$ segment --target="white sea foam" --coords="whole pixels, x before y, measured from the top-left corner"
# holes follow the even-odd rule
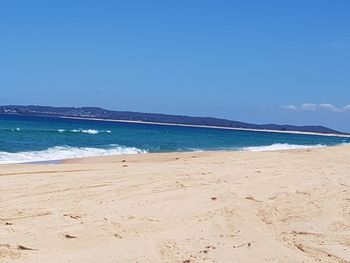
[[[280,150],[299,149],[306,149],[319,148],[326,147],[326,145],[316,144],[318,145],[297,145],[289,144],[283,143],[285,144],[278,143],[277,144],[273,144],[268,146],[247,147],[242,148],[241,150],[246,151],[251,151],[255,152],[260,151],[276,151]]]
[[[106,133],[112,133],[112,131],[108,130],[104,130],[88,129],[77,129],[69,130],[61,129],[56,130],[61,133],[67,132],[80,133],[91,134],[95,135],[93,134]]]
[[[93,129],[87,129],[85,130],[71,130],[72,132],[79,133],[96,134],[100,133],[100,131]]]
[[[13,128],[15,129],[11,129],[11,131],[21,131],[21,129],[19,128]]]
[[[63,146],[58,146],[50,148],[46,150],[40,151],[35,151],[14,153],[4,152],[0,152],[0,164],[19,163],[33,162],[48,161],[60,160],[72,158],[86,157],[103,156],[111,155],[130,154],[135,154],[146,153],[147,151],[143,150],[133,147],[127,147],[115,145],[111,149],[90,148],[86,147],[82,148]]]

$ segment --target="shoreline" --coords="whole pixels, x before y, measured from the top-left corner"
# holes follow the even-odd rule
[[[127,156],[147,155],[178,154],[188,154],[209,153],[207,154],[216,153],[226,153],[249,152],[253,153],[256,152],[283,152],[288,151],[309,150],[325,148],[342,147],[347,147],[349,144],[341,144],[329,146],[325,145],[294,145],[289,148],[278,148],[274,149],[269,147],[277,144],[273,144],[267,146],[247,147],[236,149],[209,150],[184,151],[160,152],[146,152],[127,154],[129,153],[115,154],[111,154],[91,156],[84,156],[69,158],[54,159],[40,160],[31,160],[20,162],[0,163],[0,168],[2,164],[3,165],[24,165],[29,164],[33,165],[42,164],[60,164],[70,160],[76,160],[90,158],[94,159],[95,158],[114,157],[122,156],[120,157]]]
[[[330,149],[331,151],[334,149],[350,149],[350,145],[336,145],[332,146],[319,147],[307,148],[288,149],[274,150],[251,151],[237,150],[220,150],[198,151],[170,152],[158,152],[135,154],[107,155],[103,156],[79,157],[75,158],[71,158],[59,160],[54,160],[53,163],[49,163],[52,161],[34,162],[30,164],[53,164],[76,163],[83,163],[92,161],[99,162],[104,162],[105,160],[142,159],[153,159],[158,158],[162,159],[163,157],[172,156],[207,156],[219,154],[230,154],[234,155],[238,154],[266,154],[271,153],[276,154],[280,153],[283,154],[298,153],[303,153],[321,150],[325,150]],[[21,164],[18,163],[14,164],[15,165]],[[26,164],[28,163],[21,163]]]
[[[152,125],[175,126],[183,127],[204,128],[217,129],[232,130],[241,131],[262,132],[281,133],[283,134],[288,133],[286,134],[307,135],[322,136],[333,137],[337,137],[350,138],[350,135],[344,134],[345,135],[340,134],[322,133],[313,132],[293,131],[270,130],[264,129],[259,129],[239,128],[229,127],[215,126],[197,125],[183,124],[171,123],[149,122],[142,121],[122,120],[106,119],[94,118],[72,117],[61,116],[57,116],[57,118],[70,119],[85,120],[100,121],[113,122],[124,123],[145,124]]]
[[[215,126],[199,125],[181,124],[173,123],[149,122],[143,121],[121,120],[110,119],[92,118],[77,117],[63,116],[37,115],[30,115],[9,113],[5,113],[5,115],[31,116],[54,118],[67,119],[80,120],[95,121],[110,122],[125,123],[138,124],[155,125],[170,126],[187,127],[198,128],[219,129],[228,130],[243,131],[258,132],[275,133],[288,134],[303,135],[322,136],[331,137],[350,138],[350,134],[343,134],[321,133],[314,132],[292,131],[273,130],[261,129],[238,128],[230,127]]]

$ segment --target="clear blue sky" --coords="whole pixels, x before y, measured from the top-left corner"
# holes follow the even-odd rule
[[[0,104],[32,104],[62,106],[97,106],[110,109],[220,117],[243,121],[261,123],[320,124],[343,130],[350,131],[350,96],[350,1],[329,0],[221,1],[194,0],[172,1],[112,1],[84,0],[22,1],[0,1]]]

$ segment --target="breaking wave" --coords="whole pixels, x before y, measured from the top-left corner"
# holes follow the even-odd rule
[[[112,148],[107,149],[83,147],[79,148],[78,147],[60,146],[51,147],[46,150],[38,151],[33,151],[13,153],[5,152],[0,152],[0,164],[21,163],[33,162],[61,160],[65,159],[87,157],[102,156],[113,155],[130,154],[134,154],[147,153],[147,151],[143,150],[133,147],[129,147],[113,145]]]
[[[242,148],[241,150],[246,151],[251,151],[255,152],[260,151],[276,151],[281,150],[300,149],[306,149],[319,148],[326,147],[326,145],[319,144],[315,145],[298,145],[283,143],[284,144],[278,143],[277,144],[273,144],[268,146],[247,147]]]
[[[105,133],[113,133],[109,130],[104,130],[88,129],[77,129],[69,130],[61,129],[56,130],[61,133],[67,132],[78,133],[94,134]]]
[[[0,131],[10,131],[14,132],[18,131],[29,132],[48,132],[71,133],[80,133],[91,134],[108,133],[112,133],[112,131],[110,130],[105,130],[87,129],[74,129],[70,130],[62,129],[53,130],[39,129],[27,129],[23,130],[19,128],[12,128],[10,129],[0,129]]]

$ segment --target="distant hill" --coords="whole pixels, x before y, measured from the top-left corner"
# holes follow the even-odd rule
[[[170,124],[200,125],[209,126],[213,126],[231,128],[258,129],[269,130],[288,131],[311,132],[330,134],[346,134],[323,126],[300,126],[288,125],[266,124],[259,125],[223,119],[207,117],[194,117],[162,114],[146,113],[123,111],[113,111],[95,107],[83,107],[79,108],[71,107],[60,107],[38,106],[24,106],[11,105],[7,106],[0,106],[0,114],[15,114],[35,116],[67,117],[92,118],[131,121],[154,122]]]

